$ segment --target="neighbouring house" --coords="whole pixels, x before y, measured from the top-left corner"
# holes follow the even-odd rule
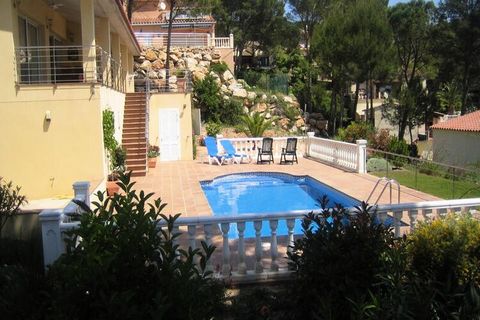
[[[234,71],[234,50],[233,35],[231,34],[227,37],[216,37],[215,32],[216,21],[210,14],[198,14],[188,8],[181,8],[172,23],[171,46],[179,48],[211,47],[215,49],[218,53],[223,61],[229,66],[230,70]],[[168,32],[168,22],[170,10],[167,1],[164,9],[158,8],[158,2],[149,0],[137,0],[132,15],[131,23],[140,44],[144,47],[152,47],[161,48],[167,46]]]
[[[97,188],[105,179],[109,171],[108,162],[103,142],[102,111],[109,108],[115,115],[115,138],[128,149],[139,149],[137,143],[145,148],[145,119],[142,131],[135,132],[133,138],[125,134],[124,130],[137,114],[127,114],[124,103],[135,100],[133,77],[133,57],[140,54],[140,48],[120,0],[70,0],[58,1],[36,0],[1,0],[0,5],[0,29],[2,85],[0,91],[0,176],[22,187],[22,192],[30,199],[71,197],[72,182],[84,180],[91,182],[92,188]],[[139,159],[141,167],[145,167],[146,157],[144,153]],[[145,118],[145,109],[140,110],[142,104],[138,103],[139,116]],[[132,162],[130,169],[136,169]]]
[[[430,127],[432,131],[433,139],[432,145],[433,151],[433,160],[439,162],[462,167],[480,163],[480,110],[459,117],[453,118],[447,121],[438,123]]]

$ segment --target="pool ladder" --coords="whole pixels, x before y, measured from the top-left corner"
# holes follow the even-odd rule
[[[368,204],[376,189],[380,186],[380,182],[384,181],[386,182],[377,199],[373,205],[376,205],[380,199],[387,187],[388,186],[389,187],[390,195],[390,204],[392,204],[392,185],[396,185],[397,187],[397,200],[399,204],[400,202],[400,184],[394,179],[389,179],[386,177],[381,177],[383,178],[379,178],[366,201]]]

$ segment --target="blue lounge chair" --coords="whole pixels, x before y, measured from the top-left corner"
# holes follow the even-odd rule
[[[204,140],[206,146],[207,148],[209,165],[210,163],[211,165],[214,160],[218,165],[222,165],[226,159],[227,157],[228,156],[219,153],[218,150],[217,143],[215,138],[210,136],[206,136]]]
[[[232,158],[237,164],[242,162],[244,158],[249,159],[251,158],[246,154],[240,154],[236,153],[236,151],[230,140],[220,140],[221,144],[225,151],[227,155],[227,157]]]

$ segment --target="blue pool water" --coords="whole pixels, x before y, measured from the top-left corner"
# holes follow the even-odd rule
[[[278,213],[297,210],[314,210],[319,209],[318,199],[327,194],[329,201],[329,206],[333,207],[337,203],[347,207],[358,205],[359,201],[308,176],[294,176],[282,173],[265,173],[247,173],[233,174],[219,177],[213,180],[200,182],[204,192],[215,216],[236,215],[251,213]],[[278,235],[287,235],[286,220],[279,220],[277,232]],[[253,222],[246,222],[245,237],[254,237]],[[270,236],[270,228],[267,222],[263,221],[261,236]],[[239,234],[235,225],[230,225],[229,238],[237,238]],[[294,230],[295,234],[301,234],[301,221],[297,218]]]

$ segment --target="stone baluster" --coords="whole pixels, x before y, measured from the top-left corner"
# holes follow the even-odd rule
[[[425,221],[429,222],[433,220],[434,220],[435,216],[432,209],[424,209],[422,210],[422,214],[423,216]]]
[[[295,219],[287,219],[286,221],[288,233],[288,249],[287,247],[288,252],[292,252],[292,248],[294,244],[294,231]]]
[[[394,231],[395,237],[400,237],[401,235],[401,219],[403,215],[403,211],[395,211],[393,212],[394,222]]]
[[[408,211],[408,215],[410,222],[409,220],[410,227],[410,231],[413,232],[416,227],[417,223],[418,215],[418,210],[416,209],[411,209]]]
[[[437,215],[441,218],[445,218],[445,217],[447,214],[447,209],[445,208],[439,208],[441,209],[437,209]]]
[[[255,220],[254,222],[255,236],[255,272],[258,273],[262,273],[263,271],[262,256],[262,247],[261,234],[262,220]]]
[[[244,240],[245,222],[238,222],[237,224],[238,236],[239,236],[238,243],[238,258],[239,256],[238,273],[241,274],[246,274],[246,269],[247,271],[245,260],[245,245]]]
[[[206,224],[204,225],[205,241],[208,246],[210,246],[212,243],[212,225],[210,224]],[[211,259],[210,258],[207,262],[206,267],[206,271],[213,271],[213,268]]]
[[[388,217],[388,215],[386,211],[382,211],[378,212],[378,217],[380,221],[381,224],[385,224],[386,221]]]
[[[271,232],[271,271],[278,271],[279,267],[277,261],[278,256],[277,237],[277,232],[278,220],[274,219],[276,220],[271,220],[269,221]]]
[[[230,260],[230,252],[228,235],[230,228],[230,223],[226,222],[228,223],[221,223],[221,227],[223,240],[223,257],[222,274],[225,278],[226,277],[230,276],[231,269]]]
[[[196,248],[196,225],[188,225],[188,239],[189,245],[192,249],[192,250]],[[194,261],[195,264],[199,263],[198,262],[198,256],[195,256]]]

